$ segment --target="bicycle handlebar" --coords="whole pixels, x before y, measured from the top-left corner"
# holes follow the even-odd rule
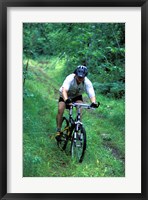
[[[72,106],[75,107],[82,107],[88,109],[96,109],[93,107],[90,106],[92,105],[81,103],[72,103]],[[100,103],[98,101],[98,106],[97,109],[99,107]]]

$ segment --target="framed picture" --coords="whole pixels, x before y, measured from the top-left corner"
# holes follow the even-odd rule
[[[114,0],[104,1],[97,0],[87,1],[54,1],[50,0],[44,1],[19,1],[9,0],[0,2],[0,25],[0,57],[1,63],[0,81],[1,119],[0,126],[1,130],[0,139],[1,143],[0,160],[1,165],[0,172],[1,185],[0,195],[1,199],[76,199],[84,198],[91,199],[147,199],[147,131],[147,47],[147,20],[148,2],[139,0],[119,1]],[[68,95],[72,99],[81,97],[82,86],[89,95],[83,94],[83,101],[87,103],[90,98],[90,104],[100,102],[99,109],[81,111],[82,119],[77,117],[73,123],[75,134],[80,130],[80,139],[68,135],[64,141],[69,137],[69,141],[65,150],[58,148],[62,140],[56,141],[56,132],[64,134],[68,130],[72,130],[64,127],[64,131],[59,130],[60,125],[60,105],[65,105]],[[70,89],[66,90],[66,97],[61,88],[67,87],[63,84],[68,84],[66,77],[73,77],[75,92],[70,93]],[[75,147],[82,147],[82,155],[76,154],[77,160],[74,153]],[[76,146],[76,140],[80,140],[80,144]],[[78,88],[76,96],[71,96],[76,93],[76,85]],[[84,76],[80,78],[83,70]],[[89,74],[85,73],[87,68]]]

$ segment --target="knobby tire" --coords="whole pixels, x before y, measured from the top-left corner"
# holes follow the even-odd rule
[[[58,145],[61,150],[66,150],[66,148],[68,141],[68,134],[69,128],[68,130],[69,124],[68,120],[64,117],[63,117],[62,121],[62,125],[61,129],[62,133],[61,139],[62,140],[58,141]]]
[[[86,148],[86,132],[84,128],[84,127],[81,126],[79,131],[79,135],[77,132],[76,137],[76,141],[74,138],[74,132],[76,131],[73,131],[71,145],[71,157],[75,159],[75,157],[78,161],[79,162],[81,163],[83,161]]]

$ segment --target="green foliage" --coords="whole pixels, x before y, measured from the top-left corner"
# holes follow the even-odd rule
[[[90,76],[95,82],[103,83],[114,83],[119,84],[124,82],[125,74],[125,68],[124,70],[125,62],[125,23],[23,23],[24,49],[24,57],[31,59],[36,59],[42,55],[49,57],[47,58],[55,57],[59,60],[66,59],[67,73],[71,73],[77,65],[82,64],[87,65],[89,70]],[[124,92],[119,95],[114,95],[114,89],[110,91],[111,95],[117,98],[124,96]],[[116,91],[119,90],[120,86],[116,87]],[[99,77],[95,75],[99,73]]]
[[[108,97],[113,97],[118,99],[122,98],[125,94],[125,84],[121,82],[105,83],[100,83],[96,82],[92,85],[94,85],[95,90],[99,93],[106,95]]]

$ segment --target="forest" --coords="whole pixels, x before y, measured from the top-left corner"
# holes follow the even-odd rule
[[[23,176],[26,177],[121,177],[125,176],[125,23],[24,23],[23,26]],[[55,139],[56,127],[56,116],[58,107],[59,89],[67,75],[72,74],[78,65],[85,65],[88,69],[88,77],[93,84],[96,94],[96,98],[100,103],[99,109],[92,111],[82,110],[83,120],[87,135],[87,150],[84,160],[81,164],[72,160],[68,152],[64,152],[58,149]],[[85,103],[90,103],[86,94],[83,94]],[[63,115],[68,115],[67,110]]]

